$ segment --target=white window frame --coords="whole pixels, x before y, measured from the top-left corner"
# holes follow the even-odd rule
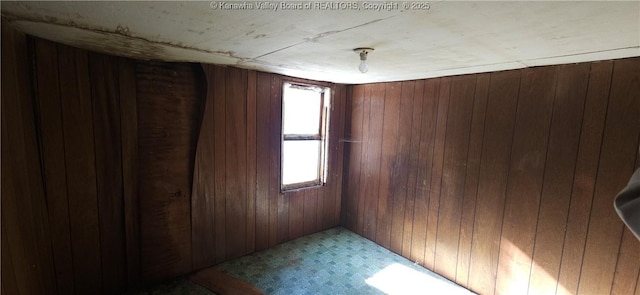
[[[281,146],[281,191],[288,191],[304,189],[322,186],[326,184],[328,172],[329,128],[330,112],[332,96],[332,92],[330,87],[293,82],[284,82],[283,85],[281,108],[282,109]],[[284,134],[285,118],[285,101],[284,97],[287,88],[295,88],[318,92],[321,96],[321,108],[319,122],[319,130],[317,134]],[[318,163],[318,178],[311,181],[287,184],[283,184],[284,166],[284,145],[285,141],[301,141],[303,140],[320,140],[320,145]]]

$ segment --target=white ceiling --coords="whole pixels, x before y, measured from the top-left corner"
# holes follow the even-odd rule
[[[79,47],[137,58],[176,61],[189,61],[228,65],[317,80],[351,84],[372,82],[404,80],[547,65],[640,56],[640,1],[614,2],[499,2],[472,1],[463,2],[339,1],[332,2],[343,7],[333,10],[304,9],[304,5],[326,4],[327,1],[286,1],[303,5],[301,10],[281,10],[281,1],[129,2],[1,2],[2,15],[19,29],[29,34]],[[372,47],[376,50],[369,54],[369,72],[363,75],[358,71],[359,57],[351,50],[357,47]],[[365,10],[365,4],[391,4],[390,10]],[[220,9],[232,3],[254,5],[246,10]],[[257,4],[262,2],[279,6],[277,10],[259,10]],[[417,4],[429,4],[426,10],[403,9],[403,6]],[[347,9],[348,4],[355,6],[358,10]]]

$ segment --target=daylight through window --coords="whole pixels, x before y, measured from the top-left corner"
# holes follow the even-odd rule
[[[283,88],[282,111],[282,189],[287,190],[320,185],[325,183],[327,151],[328,116],[329,112],[330,92],[329,88],[285,83]]]

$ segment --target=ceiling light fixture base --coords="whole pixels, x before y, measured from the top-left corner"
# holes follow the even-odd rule
[[[360,61],[360,65],[358,68],[361,73],[366,73],[368,70],[368,66],[366,62],[368,53],[374,50],[373,48],[363,47],[353,49],[358,55],[359,53]]]

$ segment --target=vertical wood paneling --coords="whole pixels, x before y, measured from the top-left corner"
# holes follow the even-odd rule
[[[416,182],[414,206],[414,219],[412,243],[410,260],[417,262],[419,264],[424,265],[425,261],[425,247],[427,223],[429,208],[430,189],[434,144],[436,119],[437,117],[438,95],[440,86],[440,79],[426,80],[423,92],[422,107],[422,115],[420,143],[417,178]]]
[[[323,221],[321,229],[327,229],[341,224],[342,193],[344,165],[344,142],[346,137],[345,132],[346,108],[346,85],[333,85],[333,92],[334,94],[330,109],[330,120],[329,149],[331,154],[329,158],[330,163],[329,166],[331,178],[333,182],[332,186],[325,189],[325,198],[334,200],[329,205],[325,199],[325,203],[323,210]]]
[[[269,230],[270,226],[269,217],[269,165],[270,161],[269,156],[269,137],[270,115],[269,109],[271,93],[271,88],[272,76],[265,73],[257,73],[257,79],[256,96],[257,102],[256,125],[256,144],[259,148],[256,155],[256,167],[257,171],[256,180],[256,250],[261,250],[267,248],[269,244]]]
[[[203,69],[207,78],[207,95],[204,108],[198,143],[196,150],[196,158],[201,158],[214,159],[213,161],[196,161],[194,168],[194,179],[192,192],[191,209],[192,243],[192,257],[194,269],[200,269],[216,262],[216,238],[211,233],[215,232],[215,170],[214,136],[206,136],[209,134],[215,134],[215,129],[213,112],[214,102],[212,97],[214,84],[212,80],[213,75],[212,68],[204,66]]]
[[[459,236],[460,226],[466,169],[469,134],[472,116],[475,81],[475,77],[468,75],[453,78],[451,84],[446,131],[445,147],[442,170],[442,184],[440,198],[440,208],[438,217],[437,238],[436,242],[434,270],[447,277],[456,278],[456,272],[458,252]]]
[[[638,241],[631,231],[625,228],[623,232],[620,248],[620,252],[618,256],[613,284],[611,290],[611,294],[633,294],[635,289],[640,271],[640,248],[638,245]]]
[[[317,214],[316,209],[317,207],[318,189],[310,189],[304,190],[305,195],[303,202],[303,221],[302,219],[303,227],[303,235],[307,235],[311,233],[315,232],[317,219]]]
[[[376,84],[371,86],[369,100],[370,109],[369,110],[369,117],[370,127],[365,138],[367,145],[367,162],[365,162],[364,170],[365,184],[364,193],[366,197],[365,204],[365,211],[363,215],[363,236],[371,240],[376,240],[377,210],[379,196],[381,147],[383,120],[385,105],[384,106],[385,89],[384,84]]]
[[[342,196],[345,152],[345,139],[347,98],[349,94],[345,85],[334,85],[335,93],[334,99],[331,106],[330,126],[330,149],[335,157],[333,161],[329,163],[329,168],[334,178],[333,189],[329,191],[333,198],[333,206],[325,206],[324,215],[333,215],[333,218],[326,220],[322,228],[330,228],[336,225],[340,224],[343,200]]]
[[[25,36],[12,39],[3,26],[3,63],[15,67],[3,67],[3,116],[3,138],[11,135],[13,166],[3,164],[3,235],[2,292],[46,294],[50,292],[86,294],[117,293],[128,287],[173,277],[300,236],[338,225],[341,213],[343,148],[347,86],[317,82],[334,90],[329,141],[329,176],[324,186],[292,193],[280,192],[280,147],[282,82],[289,79],[306,83],[314,82],[228,67],[204,66],[207,80],[203,81],[199,66],[184,63],[138,62],[85,51],[37,39],[32,42],[33,58],[30,63]],[[296,195],[301,202],[300,212],[289,206]],[[33,84],[29,79],[28,69],[33,69]],[[10,51],[6,44],[24,49]],[[301,226],[297,233],[289,223]],[[9,152],[8,147],[3,145],[3,156]],[[201,162],[193,163],[196,158],[206,158]],[[49,235],[49,223],[54,235]]]
[[[349,107],[349,111],[350,120],[348,126],[349,132],[346,139],[348,147],[346,148],[348,157],[347,163],[345,165],[345,174],[347,185],[344,190],[347,197],[345,212],[344,214],[345,218],[343,225],[355,232],[358,230],[358,217],[360,213],[359,202],[360,192],[360,181],[362,157],[362,152],[364,144],[362,134],[364,112],[364,86],[355,86],[351,88],[352,97],[348,97]]]
[[[635,288],[635,293],[633,294],[637,295],[640,294],[640,273],[637,279],[636,287]]]
[[[94,138],[96,158],[96,172],[98,199],[102,269],[103,291],[110,293],[122,291],[126,278],[125,264],[123,202],[122,169],[122,162],[114,159],[122,159],[118,73],[118,62],[116,58],[103,55],[91,54],[89,58],[89,64],[91,79],[91,90],[93,113]]]
[[[2,286],[2,294],[17,294],[19,293],[16,279],[14,271],[14,267],[12,261],[12,257],[9,245],[7,238],[7,232],[5,229],[5,223],[3,220],[1,225],[2,229],[1,235],[2,249],[1,253],[2,265],[2,270],[1,274]]]
[[[2,135],[2,169],[1,173],[2,193],[2,280],[9,276],[10,282],[5,291],[15,291],[19,294],[56,294],[56,279],[54,275],[54,269],[46,201],[40,164],[35,120],[33,94],[29,72],[27,53],[28,49],[25,36],[14,30],[3,20],[2,25],[2,95],[1,103]],[[6,261],[4,251],[11,253],[10,261]]]
[[[371,140],[369,135],[370,125],[371,93],[373,88],[369,85],[364,88],[362,111],[362,129],[360,130],[362,143],[361,152],[361,159],[362,163],[359,170],[359,180],[361,184],[360,188],[358,191],[358,198],[357,225],[356,227],[358,232],[364,234],[364,217],[367,209],[365,205],[368,200],[373,199],[367,195],[366,189],[370,181],[366,174],[368,172],[369,156],[369,147]]]
[[[542,67],[512,71],[415,81],[413,108],[403,107],[402,99],[407,92],[389,94],[387,83],[350,86],[351,95],[347,109],[352,137],[361,136],[366,142],[361,149],[351,142],[345,165],[344,213],[346,226],[365,236],[365,224],[371,222],[371,202],[376,202],[377,233],[368,237],[399,254],[435,270],[450,279],[481,294],[629,294],[636,293],[640,270],[638,243],[623,226],[612,207],[613,198],[626,184],[638,160],[637,152],[640,132],[640,58],[613,61]],[[373,96],[380,87],[385,87],[384,108],[396,111],[389,100],[401,100],[398,117],[383,115],[382,137],[371,137],[379,127],[374,120]],[[394,207],[400,203],[405,203],[402,235],[396,234],[394,210],[391,234],[387,236],[386,226],[389,202]],[[386,142],[385,136],[398,129],[397,139],[401,138],[407,122],[411,122],[407,140],[409,160],[390,163],[388,156],[403,157],[402,139],[393,144]],[[396,194],[394,187],[397,177],[407,182],[406,196]],[[382,171],[398,164],[405,174]],[[380,184],[377,196],[367,192],[368,186]],[[371,171],[380,166],[377,181]],[[372,148],[381,145],[380,158]]]
[[[419,164],[419,155],[421,137],[422,108],[424,99],[423,95],[424,91],[424,81],[415,81],[415,86],[413,94],[413,102],[411,114],[412,121],[411,126],[409,157],[409,167],[407,177],[407,190],[406,203],[403,228],[402,255],[406,257],[413,257],[411,252],[412,248],[412,237],[414,225],[414,210],[415,196]],[[407,114],[408,117],[408,111],[401,114]]]
[[[329,147],[329,173],[327,183],[323,186],[293,191],[282,192],[280,186],[281,117],[282,89],[284,80],[310,84],[315,82],[244,70],[235,68],[204,65],[208,84],[208,102],[214,107],[205,109],[203,127],[200,137],[200,145],[209,143],[212,149],[210,153],[199,152],[196,156],[196,167],[210,167],[203,171],[196,169],[198,173],[209,173],[215,184],[214,196],[207,196],[204,190],[194,191],[192,207],[192,220],[193,232],[208,237],[192,237],[196,251],[216,251],[214,262],[199,254],[194,252],[193,257],[194,265],[202,267],[263,249],[300,236],[338,225],[340,213],[340,196],[335,194],[341,191],[338,180],[342,180],[342,170],[334,168],[342,163],[338,161],[343,151],[338,139],[343,135],[345,114],[342,109],[332,111]],[[344,85],[333,100],[344,105]],[[203,210],[194,206],[213,201],[213,209]],[[209,178],[196,177],[194,188],[208,186],[199,182]],[[333,87],[329,83],[318,83],[322,86]],[[203,222],[210,228],[205,232]],[[207,122],[210,118],[213,124]]]
[[[475,219],[475,226],[473,235],[469,276],[469,287],[473,290],[485,294],[492,294],[494,290],[497,268],[506,185],[508,180],[508,170],[511,152],[511,144],[513,136],[513,128],[520,81],[520,71],[515,71],[492,73],[488,96],[488,102],[485,126],[485,133],[480,167]]]
[[[280,149],[281,133],[281,116],[280,118],[282,93],[283,86],[281,77],[273,75],[272,79],[269,111],[271,120],[268,131],[269,139],[267,158],[269,156],[269,244],[274,245],[283,242],[286,238],[287,232],[284,228],[285,215],[289,211],[279,207],[285,205],[285,201],[280,192],[280,177],[281,153]]]
[[[124,217],[126,252],[127,280],[129,285],[133,285],[139,282],[140,278],[140,214],[138,184],[138,155],[137,108],[135,78],[135,68],[132,62],[120,58],[118,67],[119,71],[119,85],[122,144],[122,154],[124,213]]]
[[[314,211],[315,219],[315,224],[313,232],[318,232],[322,228],[324,221],[328,216],[324,216],[323,212],[325,204],[324,200],[332,198],[328,194],[327,196],[327,191],[326,187],[321,187],[316,190],[316,206]],[[330,175],[326,177],[328,181],[332,181]],[[291,210],[290,211],[291,214]]]
[[[590,212],[591,208],[599,157],[607,107],[613,62],[591,63],[584,113],[582,122],[581,133],[570,204],[564,240],[565,242],[563,250],[558,282],[558,294],[576,294],[581,270]]]
[[[498,270],[496,281],[496,293],[503,294],[526,294],[531,266],[531,259],[533,252],[540,196],[542,190],[549,133],[556,89],[557,68],[543,67],[523,70],[515,121],[511,160],[505,200],[505,212],[502,224]]]
[[[33,55],[32,64],[23,61],[25,69],[33,69],[35,94],[32,98],[38,107],[15,112],[31,115],[39,130],[40,154],[34,158],[39,158],[42,171],[47,205],[42,217],[49,218],[53,235],[49,242],[41,242],[40,246],[51,249],[52,255],[50,262],[56,268],[49,273],[56,279],[56,287],[35,293],[57,292],[67,294],[81,294],[116,293],[123,291],[127,284],[134,285],[139,281],[140,252],[137,207],[137,116],[134,68],[130,60],[100,55],[33,38],[30,43]],[[51,252],[42,249],[32,250],[35,259]],[[18,256],[11,258],[13,267],[19,270],[21,261]],[[27,268],[45,269],[37,263],[31,263]],[[14,246],[11,256],[21,254]],[[23,274],[19,273],[14,279],[18,284]],[[36,279],[32,279],[31,285],[38,286]],[[11,242],[12,228],[7,231]],[[36,226],[30,225],[30,231],[36,230]],[[48,232],[40,229],[40,235]],[[30,293],[26,289],[19,291]]]
[[[70,226],[72,242],[75,285],[75,289],[78,294],[96,293],[100,290],[102,282],[101,249],[100,241],[96,167],[94,139],[94,132],[88,56],[86,52],[64,46],[58,46],[60,69],[65,69],[60,76],[60,89],[63,106],[66,170],[68,182],[67,187],[69,199]]]
[[[210,67],[208,73],[213,75],[213,79],[208,78],[208,84],[213,85],[214,107],[214,139],[214,175],[215,191],[214,195],[215,233],[215,261],[220,262],[224,260],[227,254],[226,249],[226,201],[226,163],[227,159],[226,154],[226,98],[226,79],[225,68],[219,67]]]
[[[490,78],[490,74],[481,74],[476,76],[474,95],[473,111],[469,139],[469,144],[466,167],[466,172],[464,188],[464,195],[459,238],[459,245],[455,281],[463,286],[467,286],[468,282],[470,258],[471,247],[475,216],[476,200],[480,162],[481,156],[485,117]]]
[[[407,181],[409,170],[404,168],[409,166],[410,156],[412,125],[413,116],[401,116],[399,119],[397,153],[393,155],[392,178],[390,190],[391,196],[389,200],[392,206],[392,212],[390,246],[390,250],[400,253],[403,247],[403,240],[405,221],[407,197]],[[412,113],[414,101],[415,81],[401,82],[400,114]]]
[[[431,178],[429,205],[427,224],[427,229],[425,245],[425,251],[424,266],[432,270],[435,268],[435,257],[440,201],[440,196],[442,184],[445,141],[450,93],[451,82],[451,78],[447,77],[441,79],[439,96],[438,101],[438,108],[434,147]]]
[[[300,190],[287,193],[290,200],[289,228],[290,232],[290,238],[295,239],[303,236],[304,228],[304,211],[305,207],[304,205],[306,195],[305,194],[306,190]]]
[[[35,49],[36,61],[38,65],[36,72],[37,89],[36,94],[39,99],[39,112],[41,123],[40,131],[42,160],[44,168],[43,170],[49,215],[54,263],[56,271],[57,291],[62,294],[69,294],[74,292],[71,237],[69,225],[69,216],[66,169],[65,165],[62,108],[60,96],[58,73],[58,58],[55,42],[36,42]]]
[[[384,99],[384,115],[379,119],[383,121],[383,126],[381,142],[382,143],[380,163],[378,198],[377,211],[376,215],[377,219],[376,241],[386,248],[390,248],[391,222],[393,217],[392,196],[390,196],[393,192],[391,187],[395,173],[394,164],[394,158],[398,153],[396,148],[399,129],[399,120],[401,83],[385,83],[385,95],[389,95],[389,99]]]
[[[580,134],[588,80],[589,64],[579,64],[559,67],[559,71],[553,110],[553,116],[550,129],[542,193],[540,197],[540,207],[538,216],[534,250],[532,258],[535,263],[532,266],[529,287],[529,293],[552,293],[556,291],[558,275],[563,246],[564,228],[557,226],[566,223],[567,218]]]
[[[616,195],[626,184],[633,170],[635,157],[638,150],[637,142],[640,126],[640,64],[637,59],[628,59],[614,62],[610,94],[599,164],[595,186],[594,196],[583,260],[578,292],[583,293],[591,292],[599,294],[610,292],[612,285],[623,227],[621,221],[611,209],[611,205]]]
[[[196,143],[201,120],[200,116],[204,94],[198,84],[200,72],[198,66],[187,64],[165,64],[149,62],[139,62],[136,68],[138,108],[139,158],[139,174],[146,176],[139,181],[141,214],[141,263],[142,281],[154,281],[164,279],[187,273],[192,270],[191,225],[191,193]]]
[[[247,181],[247,202],[246,206],[247,210],[246,227],[246,247],[245,251],[249,253],[255,251],[256,229],[256,199],[257,155],[257,141],[256,132],[257,128],[256,123],[257,119],[256,112],[258,111],[257,107],[257,95],[256,91],[257,87],[257,79],[255,71],[248,71],[247,76],[247,87],[246,94],[247,98],[246,107],[246,149],[247,153],[246,157],[247,167],[246,165]]]
[[[227,83],[225,100],[226,112],[225,155],[226,159],[225,188],[226,240],[226,258],[236,257],[245,253],[246,235],[246,220],[247,216],[246,207],[247,200],[246,171],[247,162],[246,155],[246,96],[246,71],[235,68],[227,68],[226,81],[234,81],[231,83]]]

